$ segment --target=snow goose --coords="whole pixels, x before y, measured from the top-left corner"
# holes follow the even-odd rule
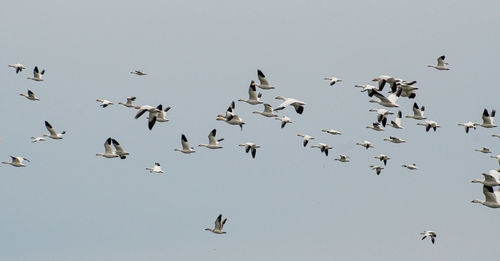
[[[500,186],[500,173],[496,170],[490,170],[489,173],[482,173],[482,174],[485,178],[484,180],[480,180],[476,179],[472,180],[472,183],[480,183],[487,186]]]
[[[319,148],[322,153],[325,153],[326,156],[328,156],[328,151],[329,149],[333,149],[333,147],[327,146],[329,145],[322,143],[317,144],[319,145],[312,145],[311,148]]]
[[[375,131],[384,131],[384,128],[382,127],[380,123],[376,122],[374,122],[373,124],[372,122],[372,126],[366,126],[366,128],[369,128],[374,130]]]
[[[377,121],[383,125],[385,128],[387,120],[387,115],[390,115],[395,114],[385,109],[372,109],[374,108],[368,110],[372,112],[377,112]]]
[[[372,103],[377,103],[385,107],[399,107],[399,106],[396,102],[401,93],[401,89],[394,93],[390,94],[387,98],[376,90],[372,90],[368,91],[368,95],[369,97],[376,96],[379,100],[372,99],[368,101]]]
[[[257,94],[255,85],[250,84],[249,91],[248,90],[249,95],[249,99],[240,99],[237,101],[245,102],[252,105],[262,104],[263,103],[260,99],[262,95],[263,94],[259,93]]]
[[[27,158],[21,157],[18,156],[18,157],[10,155],[10,156],[12,160],[11,162],[5,161],[1,162],[4,164],[8,164],[11,165],[15,167],[25,167],[27,166],[22,163],[24,159],[25,160],[28,162],[30,162]]]
[[[480,149],[474,149],[474,151],[480,152],[482,153],[487,153],[485,154],[490,153],[491,153],[490,149],[486,147],[484,147]]]
[[[375,170],[377,175],[378,175],[380,174],[382,169],[384,169],[384,167],[376,165],[372,165],[369,167],[373,170]]]
[[[140,117],[147,111],[149,112],[148,122],[148,126],[149,130],[153,130],[152,129],[157,120],[158,113],[161,111],[162,111],[162,106],[160,103],[157,107],[153,107],[148,105],[138,106],[134,107],[139,110],[135,116],[135,119],[138,119]]]
[[[359,145],[367,149],[368,150],[369,148],[373,148],[374,147],[371,142],[367,141],[365,141],[362,143],[357,142],[356,145]]]
[[[426,67],[436,68],[434,69],[441,70],[448,70],[450,69],[445,66],[449,64],[444,62],[445,58],[445,56],[443,55],[437,58],[437,65],[429,65]]]
[[[178,151],[186,154],[193,153],[195,152],[194,148],[190,147],[188,143],[188,141],[184,134],[183,135],[182,133],[181,138],[182,149],[177,148],[173,151]]]
[[[46,139],[42,137],[31,137],[31,142],[33,143],[41,141],[45,141]]]
[[[500,155],[495,155],[497,156],[490,156],[490,158],[493,158],[498,160],[499,166],[500,164]]]
[[[96,156],[101,156],[107,158],[115,158],[120,156],[118,155],[117,155],[115,151],[113,151],[111,146],[112,142],[112,138],[110,137],[104,142],[105,152],[103,153],[96,153]]]
[[[423,117],[424,112],[425,108],[425,106],[421,106],[419,109],[419,107],[416,102],[415,102],[412,109],[413,109],[413,111],[414,115],[408,115],[404,117],[409,118],[410,118],[418,120],[423,120],[428,118]]]
[[[397,116],[395,120],[390,122],[389,124],[388,122],[388,126],[390,126],[397,129],[403,129],[405,128],[401,125],[402,119],[402,112],[400,111],[398,111]]]
[[[216,120],[224,121],[229,124],[232,125],[239,125],[242,131],[243,126],[245,123],[239,116],[234,113],[235,104],[234,101],[233,101],[226,111],[226,114],[224,115],[218,115]]]
[[[164,172],[161,168],[159,163],[155,162],[155,164],[153,168],[147,168],[145,169],[150,171],[150,173],[164,173]]]
[[[336,135],[341,135],[342,133],[333,129],[328,129],[330,130],[324,129],[321,130],[321,131],[329,134]]]
[[[127,155],[131,154],[130,153],[125,151],[119,143],[114,139],[112,139],[112,143],[115,148],[115,152],[120,158],[121,159],[125,159]]]
[[[480,126],[486,128],[490,128],[497,127],[497,125],[493,124],[494,119],[496,112],[495,110],[491,110],[491,114],[489,114],[487,109],[484,109],[482,116],[483,123],[474,123],[475,126]]]
[[[404,167],[410,170],[417,170],[418,168],[417,169],[416,164],[403,164],[402,167]]]
[[[324,80],[328,80],[331,87],[332,86],[336,83],[339,82],[340,82],[343,80],[336,77],[325,77]]]
[[[45,121],[45,125],[47,129],[49,132],[49,134],[44,134],[44,136],[54,139],[62,139],[64,134],[66,134],[66,131],[61,132],[60,134],[56,133],[56,132],[49,122]]]
[[[42,70],[40,73],[38,68],[36,65],[33,72],[33,77],[27,77],[27,79],[30,79],[36,81],[43,81],[42,77],[45,72],[45,70]]]
[[[134,96],[130,96],[132,97],[126,97],[127,101],[126,103],[120,102],[119,103],[119,104],[129,108],[137,107],[133,104],[133,101],[137,100],[136,99],[136,97]]]
[[[16,72],[16,74],[20,72],[22,72],[23,69],[27,69],[21,64],[17,63],[18,64],[8,65],[8,67],[10,67],[15,68]]]
[[[257,114],[264,115],[262,116],[269,117],[278,117],[278,115],[273,113],[273,110],[271,105],[269,104],[264,104],[264,111],[254,111],[251,113]]]
[[[159,122],[166,122],[170,121],[166,118],[166,112],[167,112],[172,108],[169,106],[165,108],[166,109],[161,110],[158,112],[156,121]]]
[[[302,114],[304,109],[303,105],[307,104],[299,100],[292,98],[286,98],[282,96],[278,96],[274,98],[277,99],[285,101],[276,108],[274,109],[275,111],[284,109],[285,107],[289,106],[293,106],[298,114]]]
[[[376,78],[372,79],[372,81],[377,82],[378,82],[378,91],[382,91],[386,83],[392,84],[400,81],[401,80],[390,76],[384,75],[382,75]]]
[[[284,128],[287,123],[293,123],[289,117],[285,116],[281,117],[283,118],[275,118],[276,120],[280,120],[281,122],[281,128]]]
[[[388,138],[384,138],[384,141],[388,141],[394,143],[402,143],[406,142],[405,140],[395,137],[392,136]]]
[[[114,103],[108,100],[102,99],[97,99],[96,101],[102,104],[99,105],[104,108],[110,105],[113,105]]]
[[[143,71],[136,70],[129,73],[141,76],[147,75],[148,74]]]
[[[490,186],[483,185],[483,193],[485,196],[486,201],[476,199],[472,200],[472,203],[479,203],[485,206],[492,208],[499,208],[500,206],[500,191],[496,191]]]
[[[423,241],[426,237],[430,237],[432,244],[436,243],[435,242],[435,239],[437,236],[435,232],[433,231],[424,231],[424,232],[419,234],[423,235],[422,239]]]
[[[258,84],[253,81],[252,80],[251,85],[253,85],[259,87],[259,88],[268,90],[269,89],[275,89],[275,86],[271,86],[268,82],[265,76],[262,72],[262,71],[258,69],[257,71],[258,75],[258,77],[260,84]]]
[[[215,226],[213,229],[209,228],[205,228],[206,231],[210,231],[217,234],[227,234],[225,233],[227,232],[223,231],[223,227],[227,220],[227,218],[226,217],[223,221],[222,218],[222,214],[220,214],[215,221]]]
[[[362,88],[361,92],[364,92],[372,90],[380,91],[382,91],[378,89],[380,88],[371,85],[357,84],[356,83],[355,87]]]
[[[382,154],[379,155],[374,157],[376,159],[380,159],[378,160],[383,161],[385,167],[387,162],[390,158],[390,157],[386,155]]]
[[[246,143],[237,145],[240,146],[245,147],[245,151],[247,154],[250,150],[253,158],[255,158],[256,154],[256,149],[262,147],[260,146],[250,142],[246,142]]]
[[[431,128],[435,131],[434,132],[438,129],[436,128],[440,128],[440,125],[436,122],[435,121],[425,120],[425,122],[424,123],[420,122],[416,124],[418,125],[425,126],[425,129],[427,133]]]
[[[401,97],[407,97],[410,99],[414,99],[416,96],[416,90],[418,90],[418,88],[412,85],[416,83],[416,81],[406,82],[408,81],[401,81],[403,82],[398,82],[391,85],[391,93],[396,93],[398,89],[401,89]]]
[[[208,134],[209,144],[200,144],[197,146],[201,147],[205,147],[211,149],[217,149],[224,148],[218,144],[220,142],[224,140],[224,138],[218,139],[215,138],[216,134],[216,129],[214,129]]]
[[[303,137],[303,146],[306,147],[307,143],[308,145],[309,140],[315,139],[315,138],[309,135],[297,134],[297,136]]]
[[[22,94],[19,95],[27,98],[27,99],[35,101],[39,101],[40,99],[37,97],[35,95],[31,90],[28,90],[27,94],[22,93]]]
[[[349,157],[350,156],[344,155],[339,155],[339,158],[335,158],[334,160],[336,160],[340,162],[345,162],[343,163],[347,162],[350,162]]]

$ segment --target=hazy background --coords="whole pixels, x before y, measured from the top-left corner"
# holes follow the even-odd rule
[[[473,199],[484,199],[481,186],[469,181],[498,166],[497,161],[472,149],[489,146],[495,155],[500,153],[499,139],[489,136],[500,129],[479,129],[466,135],[459,122],[480,121],[483,108],[498,108],[500,91],[495,78],[500,70],[499,1],[181,1],[5,1],[0,10],[1,49],[0,66],[0,103],[2,122],[0,129],[0,160],[9,160],[9,155],[23,155],[32,161],[24,168],[0,165],[0,259],[5,260],[439,260],[477,260],[498,257],[500,210],[469,203]],[[377,118],[370,108],[379,108],[353,85],[368,82],[381,74],[418,81],[417,103],[427,106],[425,115],[443,127],[428,134],[415,120],[403,119],[404,130],[377,132],[364,128]],[[263,100],[277,107],[276,95],[297,98],[308,103],[302,116],[287,108],[278,114],[290,116],[294,122],[280,130],[278,121],[250,113],[264,108],[237,102],[236,111],[247,123],[243,130],[215,120],[217,114],[224,113],[231,101],[247,97],[248,86],[260,67],[277,90],[262,90]],[[135,121],[135,110],[116,105],[102,109],[95,98],[124,101],[127,96],[137,96],[136,104],[173,106],[166,116],[171,120],[148,130],[145,117]],[[125,160],[96,157],[107,137],[115,137],[131,155]],[[63,139],[30,144],[30,137],[47,133],[43,121],[48,120],[58,132],[67,131]],[[316,149],[303,148],[299,132],[317,137],[311,144],[324,142],[334,147],[327,158]],[[207,134],[215,127],[225,149],[211,150],[195,147],[208,141]],[[212,225],[219,212],[228,218],[223,236],[202,230]],[[382,152],[392,157],[379,177],[367,166],[381,163],[373,157]],[[188,155],[175,152],[183,132],[198,152]],[[255,160],[236,144],[249,141],[262,145]],[[452,70],[440,71],[425,67],[444,54]],[[46,70],[43,83],[26,80],[35,65]],[[435,230],[438,235],[436,244],[419,240],[422,230]],[[403,97],[398,101],[404,116],[411,112],[413,101]],[[42,100],[34,103],[18,95],[31,88]],[[150,174],[145,169],[158,161],[167,174]],[[18,75],[6,65],[20,62],[29,68]],[[331,88],[323,77],[334,75],[345,80]],[[390,135],[408,140],[405,144],[393,144],[382,140]],[[370,140],[376,148],[367,150],[353,143]],[[334,136],[319,132],[323,128],[340,130],[344,135]],[[333,161],[338,154],[350,155],[351,163]],[[417,163],[418,172],[401,168],[402,163]],[[142,78],[128,73],[136,69],[150,73]]]

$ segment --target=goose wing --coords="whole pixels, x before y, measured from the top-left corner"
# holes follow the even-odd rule
[[[495,191],[494,192],[493,187],[489,186],[483,185],[483,192],[485,196],[487,202],[498,202],[497,199]]]
[[[210,146],[211,145],[215,145],[217,142],[216,137],[215,139],[216,133],[216,129],[214,129],[209,133],[208,137]]]
[[[186,137],[183,133],[181,137],[181,142],[183,150],[189,150],[190,148]]]
[[[269,84],[265,76],[259,68],[258,70],[258,78],[259,80],[261,85],[269,85]]]
[[[36,98],[35,97],[34,93],[30,90],[28,90],[28,96],[32,98]]]
[[[249,95],[249,99],[252,100],[256,100],[258,99],[255,85],[253,85],[251,84],[249,88],[249,92],[248,90]]]
[[[51,135],[57,135],[56,132],[49,122],[45,121],[45,125],[47,129]]]
[[[112,143],[116,150],[117,154],[125,153],[125,151],[118,142],[114,139],[112,139]]]
[[[104,145],[105,149],[105,153],[110,154],[112,153],[111,142],[112,144],[112,138],[110,137],[105,141]]]
[[[491,118],[487,110],[488,109],[484,109],[482,116],[483,122],[485,124],[491,124]]]
[[[215,221],[215,230],[222,230],[222,214],[220,214]]]
[[[437,66],[442,67],[444,67],[445,64],[444,59],[445,61],[445,56],[443,55],[437,58]]]

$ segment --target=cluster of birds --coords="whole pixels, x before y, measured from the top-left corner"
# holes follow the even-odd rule
[[[359,88],[371,98],[368,102],[378,104],[384,108],[372,108],[369,112],[376,112],[376,121],[365,127],[377,132],[384,131],[387,126],[397,129],[404,129],[402,122],[403,112],[399,109],[396,114],[385,108],[400,108],[396,101],[401,97],[415,99],[417,95],[416,81],[408,81],[386,75],[382,75],[371,80],[378,85],[356,84],[355,87]],[[294,98],[279,96],[274,98],[282,101],[278,106],[274,107],[269,103],[265,103],[261,100],[262,93],[257,93],[257,88],[264,90],[274,90],[277,86],[271,85],[261,70],[257,70],[258,83],[252,80],[248,90],[248,99],[241,98],[237,100],[252,105],[264,105],[263,111],[254,111],[252,113],[279,120],[281,129],[293,121],[285,114],[280,118],[275,112],[292,106],[297,114],[303,114],[306,103]],[[482,173],[486,180],[473,180],[472,183],[482,183],[486,200],[473,200],[474,203],[480,203],[488,207],[495,208],[500,208],[500,188],[495,192],[494,187],[500,187],[500,170],[491,170],[488,174]],[[156,106],[144,105],[139,106],[134,104],[136,97],[126,97],[126,102],[118,102],[125,107],[136,109],[135,120],[148,112],[148,129],[152,130],[156,122],[167,122],[166,113],[172,108],[169,106],[164,108],[162,104]],[[417,120],[417,125],[426,127],[424,131],[428,132],[432,129],[435,133],[440,126],[437,122],[424,117],[425,106],[420,106],[414,101],[411,115],[406,115],[405,118]],[[130,153],[124,150],[115,138],[110,137],[105,140],[104,146],[105,152],[95,154],[106,158],[118,158],[125,159]],[[235,102],[232,101],[224,114],[217,115],[216,121],[222,121],[230,125],[239,126],[242,131],[246,123],[236,112]],[[482,116],[483,123],[466,122],[457,124],[464,127],[466,133],[478,127],[491,128],[498,126],[493,123],[495,115],[495,109],[490,112],[485,109]],[[47,140],[43,137],[59,140],[66,132],[57,133],[50,123],[45,120],[45,126],[49,133],[39,137],[31,137],[33,143]],[[219,143],[225,139],[216,137],[217,129],[212,129],[208,136],[208,144],[201,144],[197,146],[212,149],[219,149],[223,148]],[[373,157],[383,163],[383,165],[369,165],[370,169],[374,170],[377,175],[381,174],[391,157],[383,153]],[[214,228],[206,228],[205,230],[218,234],[226,234],[223,228],[228,218],[222,219],[222,213],[216,219]],[[181,147],[174,150],[187,154],[196,153],[195,149],[189,145],[187,137],[181,133]],[[253,142],[248,142],[237,145],[243,148],[255,158],[257,150],[262,147]],[[10,156],[12,160],[1,162],[17,167],[25,167],[24,161],[30,161],[22,156]],[[449,70],[448,63],[444,62],[446,56],[440,56],[437,60],[437,65],[427,65],[438,70]],[[333,148],[325,143],[318,143],[309,147],[318,148],[326,157]],[[36,65],[33,71],[33,77],[27,78],[36,81],[43,81],[44,70],[40,71]],[[297,134],[302,140],[303,148],[316,138],[308,134]],[[404,143],[407,141],[394,136],[389,136],[383,140],[397,144]],[[423,239],[429,237],[434,245],[436,235],[435,231],[423,231]],[[164,173],[159,163],[155,162],[153,168],[145,168],[152,173]],[[27,94],[19,94],[33,101],[40,101],[33,91],[28,90]],[[97,99],[101,107],[105,108],[114,104],[111,100]],[[325,77],[331,87],[343,80],[335,77]],[[340,131],[332,129],[322,129],[321,132],[332,135],[343,135]],[[350,162],[350,156],[342,154],[334,160],[344,163]],[[369,141],[355,143],[367,150],[375,146]],[[16,73],[20,73],[25,67],[21,64],[8,65],[15,69]],[[418,170],[416,163],[400,165],[409,170]],[[142,71],[137,70],[129,73],[140,76],[149,75]],[[387,84],[390,90],[387,95],[381,93]],[[487,147],[476,150],[485,153],[491,153]],[[498,159],[500,165],[500,155],[490,157]],[[395,119],[389,120],[390,115],[396,115]],[[494,138],[500,135],[493,134]]]

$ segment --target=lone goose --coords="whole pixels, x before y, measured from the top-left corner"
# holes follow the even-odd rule
[[[27,69],[21,64],[17,63],[18,64],[8,65],[8,67],[10,67],[15,68],[16,72],[16,74],[19,74],[17,73],[22,72],[23,69]]]
[[[263,103],[260,99],[262,95],[263,94],[259,93],[257,94],[255,85],[250,84],[249,91],[248,90],[249,95],[249,99],[240,99],[237,101],[245,102],[252,105],[262,104]]]
[[[416,102],[415,102],[412,109],[413,109],[413,111],[414,115],[408,115],[404,117],[409,118],[420,120],[428,119],[423,116],[425,108],[425,106],[421,106],[419,109],[419,107]]]
[[[383,75],[382,75],[378,77],[373,79],[372,81],[377,82],[378,82],[378,90],[381,91],[382,91],[385,85],[385,83],[393,84],[402,80],[395,78],[391,76]]]
[[[500,191],[496,191],[490,186],[483,185],[483,193],[485,196],[486,201],[476,199],[472,200],[472,203],[479,203],[485,206],[492,208],[499,208],[500,206]]]
[[[382,127],[380,123],[376,122],[374,122],[373,124],[372,122],[372,126],[366,126],[366,128],[369,128],[374,130],[375,131],[384,131],[384,128]]]
[[[426,120],[424,123],[420,122],[416,124],[418,125],[425,126],[425,129],[427,133],[431,128],[435,131],[434,132],[441,126],[439,125],[438,124],[438,123],[434,121]]]
[[[110,105],[113,105],[114,103],[108,100],[102,99],[97,99],[96,101],[101,103],[101,105],[100,106],[104,108]]]
[[[121,146],[116,140],[112,138],[112,143],[115,148],[115,152],[120,158],[121,159],[125,159],[127,155],[131,154],[130,153],[125,151]]]
[[[383,125],[385,128],[387,120],[387,115],[392,115],[393,113],[385,109],[369,109],[369,111],[376,112],[377,112],[377,121]]]
[[[252,80],[251,85],[253,85],[259,87],[259,88],[268,90],[269,89],[275,89],[275,86],[271,86],[268,82],[265,76],[260,69],[257,70],[258,76],[258,77],[260,84],[258,84],[253,81]]]
[[[403,164],[402,167],[404,167],[410,170],[417,170],[418,168],[417,169],[416,164]]]
[[[349,157],[350,156],[344,155],[339,155],[339,158],[337,158],[333,159],[341,162],[350,162]]]
[[[326,156],[328,156],[328,151],[329,149],[333,149],[333,147],[327,146],[329,145],[322,143],[317,144],[319,145],[312,145],[311,148],[319,148],[322,153],[325,153]]]
[[[42,137],[31,137],[31,142],[33,143],[41,141],[45,141],[46,139]]]
[[[372,165],[369,167],[373,170],[375,170],[377,175],[378,175],[380,174],[382,169],[384,169],[384,167],[376,165]]]
[[[487,153],[485,154],[490,153],[491,153],[490,149],[486,147],[484,147],[480,149],[474,149],[474,151],[480,152],[482,153]]]
[[[432,244],[436,243],[435,242],[435,239],[437,236],[435,232],[433,231],[424,231],[424,232],[419,234],[423,235],[422,240],[424,240],[427,236],[430,237]]]
[[[365,141],[362,143],[357,142],[356,145],[359,145],[367,149],[368,150],[369,148],[373,148],[374,147],[371,142],[367,141]]]
[[[436,68],[434,69],[441,70],[448,70],[450,69],[445,66],[449,64],[444,62],[445,58],[445,56],[443,55],[437,58],[437,65],[427,65],[427,67]]]
[[[61,133],[60,134],[56,133],[56,132],[49,122],[45,121],[45,125],[47,129],[49,132],[49,134],[44,134],[44,136],[54,139],[62,139],[64,134],[66,134],[66,131],[64,131]]]
[[[224,140],[224,138],[218,139],[215,138],[216,134],[216,129],[214,129],[208,134],[209,144],[200,144],[197,146],[201,147],[205,147],[211,149],[218,149],[223,148],[223,147],[219,145],[219,142]]]
[[[297,136],[303,137],[303,146],[306,147],[307,143],[308,145],[309,140],[315,139],[315,138],[309,135],[297,134]]]
[[[385,107],[399,107],[399,105],[395,103],[399,97],[401,93],[401,89],[400,89],[395,93],[390,94],[386,99],[386,97],[375,90],[372,90],[368,91],[368,96],[370,97],[374,96],[378,98],[379,100],[372,99],[368,101],[372,103],[377,103]]]
[[[343,80],[336,77],[325,77],[324,80],[328,80],[331,87],[332,86],[336,83],[339,82],[340,82]]]
[[[30,79],[36,81],[43,81],[42,76],[45,72],[45,70],[42,70],[40,73],[38,68],[36,65],[33,72],[33,77],[27,77],[27,79]]]
[[[273,110],[271,105],[266,103],[265,105],[264,103],[264,111],[253,111],[252,113],[257,114],[264,115],[262,116],[269,117],[278,117],[278,115],[273,113]]]
[[[188,143],[188,141],[184,134],[183,135],[182,133],[181,138],[182,149],[177,148],[173,150],[175,151],[179,151],[186,154],[193,153],[195,152],[194,148],[190,147]]]
[[[143,71],[136,70],[129,73],[141,76],[147,75],[148,74]]]
[[[482,116],[483,123],[474,123],[475,126],[480,126],[486,128],[490,128],[497,127],[497,125],[493,124],[494,119],[496,112],[495,110],[491,110],[491,117],[490,115],[487,110],[488,109],[484,109]]]
[[[395,137],[392,136],[388,138],[384,138],[384,141],[388,141],[394,143],[402,143],[406,142],[405,140]]]
[[[329,134],[336,135],[341,135],[342,133],[333,129],[328,129],[330,130],[324,129],[321,130],[321,131]]]
[[[275,118],[276,120],[280,120],[281,122],[281,128],[284,128],[287,123],[293,123],[289,117],[285,116],[281,117],[283,118]]]
[[[222,214],[220,214],[215,221],[215,226],[213,229],[209,228],[204,229],[207,231],[210,231],[217,234],[225,234],[227,233],[223,231],[223,227],[227,220],[227,218],[225,218],[222,222]]]
[[[482,174],[485,178],[484,180],[480,180],[476,179],[472,180],[472,183],[480,183],[487,186],[500,186],[500,173],[496,170],[490,170],[489,173],[482,173]]]
[[[299,100],[292,98],[286,98],[282,96],[278,96],[274,98],[277,99],[285,101],[276,108],[274,109],[275,111],[284,109],[286,107],[290,105],[294,107],[295,111],[299,114],[302,114],[304,110],[304,107],[303,107],[306,103],[303,102]]]
[[[24,97],[28,98],[27,99],[35,101],[39,101],[40,100],[37,96],[36,98],[35,94],[30,90],[29,89],[27,94],[22,93],[22,94],[19,95]]]
[[[126,97],[127,101],[126,103],[120,102],[118,103],[126,107],[130,108],[137,107],[133,104],[133,101],[137,100],[136,99],[136,97],[134,96],[130,96],[132,97]]]
[[[372,90],[381,91],[379,88],[371,85],[357,84],[356,83],[355,87],[362,88],[361,92],[364,92]]]
[[[245,147],[245,152],[248,153],[251,149],[252,158],[255,158],[256,154],[256,149],[262,147],[260,146],[250,142],[246,142],[246,143],[237,145],[240,146]]]
[[[475,129],[476,129],[476,128],[473,122],[469,121],[470,122],[463,123],[459,123],[458,126],[464,126],[466,134],[467,133],[468,133],[470,128]]]
[[[150,171],[150,173],[164,173],[164,171],[162,171],[162,170],[159,163],[155,162],[155,164],[153,168],[147,168],[145,169]]]
[[[24,159],[25,160],[28,162],[31,162],[26,158],[22,157],[18,157],[10,155],[10,156],[12,160],[11,162],[5,161],[1,162],[4,164],[8,164],[11,165],[15,167],[25,167],[27,166],[22,163]]]
[[[374,157],[376,159],[380,159],[378,160],[383,161],[385,167],[387,163],[387,162],[390,158],[389,156],[382,154],[379,155]]]
[[[397,129],[403,129],[405,128],[401,125],[402,119],[402,112],[400,111],[398,111],[397,116],[395,120],[396,121],[390,121],[392,122],[388,123],[388,126],[390,126]]]
[[[96,153],[96,156],[101,156],[107,158],[115,158],[120,156],[118,155],[117,155],[115,151],[113,151],[111,146],[112,142],[112,138],[110,137],[105,141],[104,145],[105,151],[104,153]]]

